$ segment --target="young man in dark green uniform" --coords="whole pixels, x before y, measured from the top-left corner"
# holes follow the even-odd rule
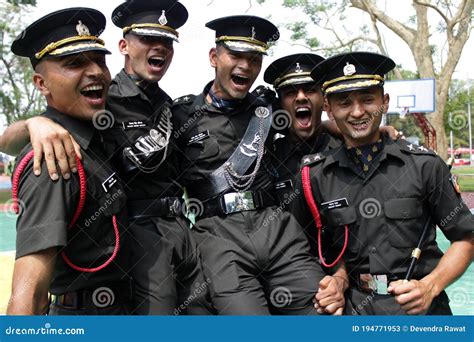
[[[269,65],[264,74],[264,80],[273,86],[278,95],[274,110],[274,128],[275,134],[273,138],[275,162],[277,176],[276,190],[280,199],[284,200],[293,190],[294,177],[298,174],[303,156],[328,149],[340,147],[341,141],[324,132],[321,117],[323,107],[323,97],[320,87],[310,76],[311,70],[319,63],[325,59],[321,56],[309,53],[301,53],[283,57],[276,60]]]
[[[127,185],[128,209],[131,224],[130,228],[133,238],[130,242],[133,267],[131,271],[135,286],[136,314],[209,314],[209,306],[206,300],[207,284],[202,274],[199,258],[194,240],[181,208],[182,190],[175,181],[179,173],[177,169],[177,155],[174,151],[174,135],[170,109],[171,99],[157,84],[165,74],[173,58],[173,42],[178,41],[178,29],[187,21],[188,13],[182,4],[173,0],[152,1],[138,0],[119,5],[112,14],[112,22],[123,30],[124,36],[119,43],[119,48],[125,59],[125,67],[112,81],[107,100],[107,108],[112,114],[115,120],[114,126],[106,132],[106,148],[114,158],[114,162]]]
[[[187,21],[188,13],[184,6],[175,0],[152,1],[136,0],[123,3],[116,8],[112,15],[112,21],[123,30],[124,36],[119,43],[120,52],[125,56],[125,67],[112,81],[107,99],[107,110],[95,117],[95,126],[105,136],[104,146],[123,181],[128,199],[128,212],[131,222],[130,230],[133,236],[129,241],[131,253],[131,274],[134,280],[134,314],[209,314],[210,306],[206,298],[208,284],[202,274],[199,258],[193,238],[181,210],[181,190],[174,180],[178,177],[177,156],[174,152],[174,135],[170,112],[171,98],[157,85],[167,71],[173,56],[173,42],[178,40],[178,29]],[[29,125],[32,135],[36,130],[53,131],[53,142],[55,153],[64,148],[60,138],[62,128],[40,119],[34,118],[36,124]],[[36,146],[48,145],[50,136],[31,141]],[[21,134],[7,134],[15,139],[28,132]],[[67,165],[67,159],[58,163]]]
[[[264,74],[264,80],[273,86],[278,95],[274,108],[273,126],[274,130],[272,154],[274,158],[275,176],[275,191],[282,207],[287,208],[295,196],[294,188],[295,180],[300,168],[303,156],[314,153],[340,147],[342,142],[323,131],[321,116],[323,108],[323,97],[320,87],[311,77],[310,73],[324,58],[318,55],[309,53],[301,53],[287,56],[277,59],[269,65]],[[319,286],[327,291],[319,291],[315,298],[320,309],[330,313],[335,313],[338,309],[342,312],[336,303],[344,303],[344,291],[349,283],[343,268],[333,276],[324,277]],[[316,250],[315,235],[309,235],[312,249],[314,254]]]
[[[343,256],[351,283],[347,294],[347,314],[451,314],[448,299],[444,289],[465,271],[471,262],[473,253],[472,230],[474,219],[451,182],[452,178],[444,162],[434,152],[402,140],[394,141],[380,135],[379,127],[382,114],[386,113],[389,103],[389,95],[383,93],[384,75],[396,65],[389,57],[371,53],[354,52],[331,57],[320,64],[312,71],[312,77],[321,85],[325,96],[328,115],[333,118],[344,136],[345,147],[305,157],[303,161],[302,182],[306,199],[298,198],[292,205],[294,214],[308,230],[324,229],[332,238],[331,244],[321,247],[323,256],[330,248]],[[429,230],[423,242],[422,252],[410,281],[405,281],[412,251],[417,246],[425,221]],[[439,227],[452,244],[444,255],[437,246],[435,224]],[[320,221],[317,212],[322,216]],[[344,242],[347,236],[347,247]]]
[[[216,31],[216,45],[209,52],[211,66],[215,69],[216,76],[198,96],[189,95],[176,100],[173,107],[173,114],[176,121],[175,128],[179,131],[178,144],[182,152],[181,181],[186,188],[197,217],[197,221],[194,229],[201,253],[205,275],[211,279],[210,290],[212,301],[219,314],[254,315],[274,313],[283,314],[314,314],[313,297],[324,274],[316,260],[309,251],[309,244],[300,227],[288,212],[276,214],[274,210],[277,204],[272,188],[271,157],[265,150],[271,145],[271,139],[267,139],[271,125],[271,105],[248,92],[261,70],[262,59],[268,48],[268,42],[277,40],[279,36],[277,28],[267,20],[252,16],[231,16],[210,21],[206,26]]]
[[[132,298],[131,285],[128,275],[127,252],[124,246],[127,236],[124,232],[128,224],[124,212],[126,200],[125,193],[102,148],[103,140],[100,132],[95,131],[91,121],[96,112],[104,110],[107,90],[111,79],[105,60],[106,49],[102,40],[98,37],[105,27],[105,17],[98,11],[86,8],[71,8],[52,13],[31,24],[13,43],[12,50],[16,55],[29,57],[35,71],[33,81],[40,92],[45,96],[48,106],[43,115],[69,130],[81,147],[83,156],[82,163],[84,171],[68,180],[61,179],[52,183],[43,164],[43,173],[38,177],[33,174],[32,165],[24,156],[31,155],[32,148],[29,144],[20,154],[13,179],[14,195],[18,197],[21,210],[17,223],[16,259],[14,269],[12,293],[8,307],[7,314],[94,315],[128,313]],[[51,304],[48,298],[48,291],[52,295]],[[77,210],[83,204],[82,211]]]

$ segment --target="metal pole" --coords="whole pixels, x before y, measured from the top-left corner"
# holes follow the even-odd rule
[[[450,143],[451,153],[451,157],[454,158],[453,137],[453,132],[451,129],[450,134]]]
[[[467,74],[468,96],[468,117],[469,135],[469,141],[470,157],[470,161],[469,165],[472,165],[472,154],[473,156],[472,149],[472,133],[471,114],[470,95],[470,84],[469,79]]]

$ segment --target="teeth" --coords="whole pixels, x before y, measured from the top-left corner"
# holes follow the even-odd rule
[[[241,79],[246,80],[248,79],[248,77],[240,75],[235,75],[233,76]]]
[[[309,111],[309,108],[302,107],[304,108],[297,108],[296,111],[297,112]]]
[[[164,58],[160,57],[150,57],[151,60],[162,61],[164,61]]]
[[[350,123],[353,125],[357,125],[364,124],[369,122],[369,120],[366,120],[362,121],[354,121]]]
[[[89,86],[83,89],[82,91],[91,91],[102,90],[103,88],[103,86],[101,85],[91,85],[93,86]]]

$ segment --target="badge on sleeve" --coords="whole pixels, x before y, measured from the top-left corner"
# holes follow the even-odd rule
[[[450,178],[450,182],[451,182],[453,186],[455,191],[459,194],[461,194],[461,191],[459,185],[457,181],[457,176],[453,175],[451,175]]]

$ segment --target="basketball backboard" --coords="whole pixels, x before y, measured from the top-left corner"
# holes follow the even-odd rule
[[[414,113],[430,113],[435,111],[435,79],[420,79],[416,80],[404,80],[388,81],[384,83],[384,91],[390,95],[390,101],[388,114],[400,114],[408,111]]]

